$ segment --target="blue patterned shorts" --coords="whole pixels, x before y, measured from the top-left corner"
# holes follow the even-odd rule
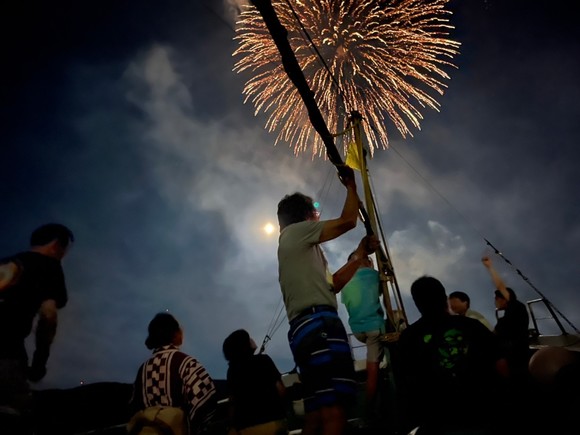
[[[326,406],[343,405],[349,405],[354,399],[356,388],[353,358],[346,331],[336,311],[330,307],[321,306],[311,308],[309,313],[301,315],[291,321],[288,336],[291,349],[300,374],[303,387],[305,412],[311,412]]]

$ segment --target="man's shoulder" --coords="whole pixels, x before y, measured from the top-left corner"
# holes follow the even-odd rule
[[[281,235],[290,233],[291,234],[299,233],[303,232],[306,233],[314,230],[319,228],[321,229],[324,225],[324,221],[315,221],[308,220],[304,221],[298,222],[286,226],[281,232]]]
[[[470,315],[462,316],[456,315],[450,316],[450,321],[449,319],[450,324],[459,327],[473,329],[480,329],[481,326],[486,329],[479,320],[484,318],[480,313],[474,312],[470,312]]]
[[[4,264],[12,262],[17,261],[21,262],[24,259],[28,257],[29,252],[19,252],[8,256],[6,256],[0,259],[0,264]]]
[[[528,314],[526,306],[524,303],[516,299],[517,300],[510,300],[507,305],[506,314],[509,312],[512,313],[516,313],[520,315],[527,315]]]
[[[9,260],[20,262],[23,266],[30,268],[34,267],[53,268],[61,269],[61,262],[57,259],[43,254],[38,252],[32,251],[24,251],[13,255],[13,256],[6,258]]]
[[[401,332],[399,339],[405,341],[410,340],[414,337],[420,334],[425,328],[424,324],[425,322],[423,318],[419,318],[419,319],[408,326]]]
[[[526,306],[523,302],[517,299],[513,300],[508,301],[508,307],[516,307],[519,309],[525,308]]]
[[[296,245],[297,246],[305,244],[311,245],[318,242],[323,226],[323,222],[311,221],[302,221],[290,225],[284,228],[280,234],[279,241],[279,247],[283,247],[288,248]]]
[[[440,335],[451,329],[458,329],[468,331],[483,329],[488,330],[477,320],[463,316],[455,315],[447,315],[434,318],[428,318],[423,317],[418,320],[405,329],[401,334],[401,339],[405,336],[411,336]]]

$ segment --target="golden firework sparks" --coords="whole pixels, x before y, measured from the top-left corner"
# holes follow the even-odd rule
[[[449,0],[290,0],[299,20],[294,15],[286,0],[271,0],[282,25],[288,30],[288,39],[330,130],[337,132],[344,129],[347,113],[356,109],[367,122],[362,125],[371,149],[388,147],[387,122],[389,117],[404,138],[412,133],[408,124],[420,130],[421,110],[427,107],[438,110],[440,105],[431,94],[442,95],[446,86],[443,81],[450,78],[443,68],[452,65],[451,60],[458,52],[459,43],[449,39],[450,24],[448,17],[452,13],[444,8]],[[279,53],[258,11],[252,6],[242,12],[236,29],[239,45],[233,55],[239,57],[233,69],[237,72],[249,71],[252,75],[244,87],[245,102],[250,101],[254,104],[256,115],[260,112],[269,113],[265,127],[271,132],[278,131],[276,142],[285,141],[293,145],[296,154],[310,150],[314,156],[324,154],[324,145],[309,122],[307,113],[300,96],[282,67]],[[300,27],[301,23],[331,71],[326,69]]]

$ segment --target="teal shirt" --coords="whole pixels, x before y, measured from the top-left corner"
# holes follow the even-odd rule
[[[341,292],[341,301],[345,305],[349,315],[349,324],[353,333],[366,332],[377,330],[383,330],[385,322],[384,317],[384,313],[380,301],[380,295],[379,276],[378,271],[372,268],[359,268],[352,278],[343,288]]]

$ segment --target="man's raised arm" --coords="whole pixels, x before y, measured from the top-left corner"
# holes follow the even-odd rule
[[[489,272],[496,289],[500,291],[506,301],[510,301],[510,295],[505,284],[502,279],[497,272],[493,267],[492,262],[490,258],[485,255],[482,259],[483,264]]]
[[[341,171],[341,181],[347,190],[347,194],[340,217],[335,219],[324,221],[324,225],[321,232],[319,242],[322,243],[336,238],[356,227],[358,217],[359,203],[360,201],[357,193],[356,186],[355,175],[353,170],[345,165],[345,169]]]

